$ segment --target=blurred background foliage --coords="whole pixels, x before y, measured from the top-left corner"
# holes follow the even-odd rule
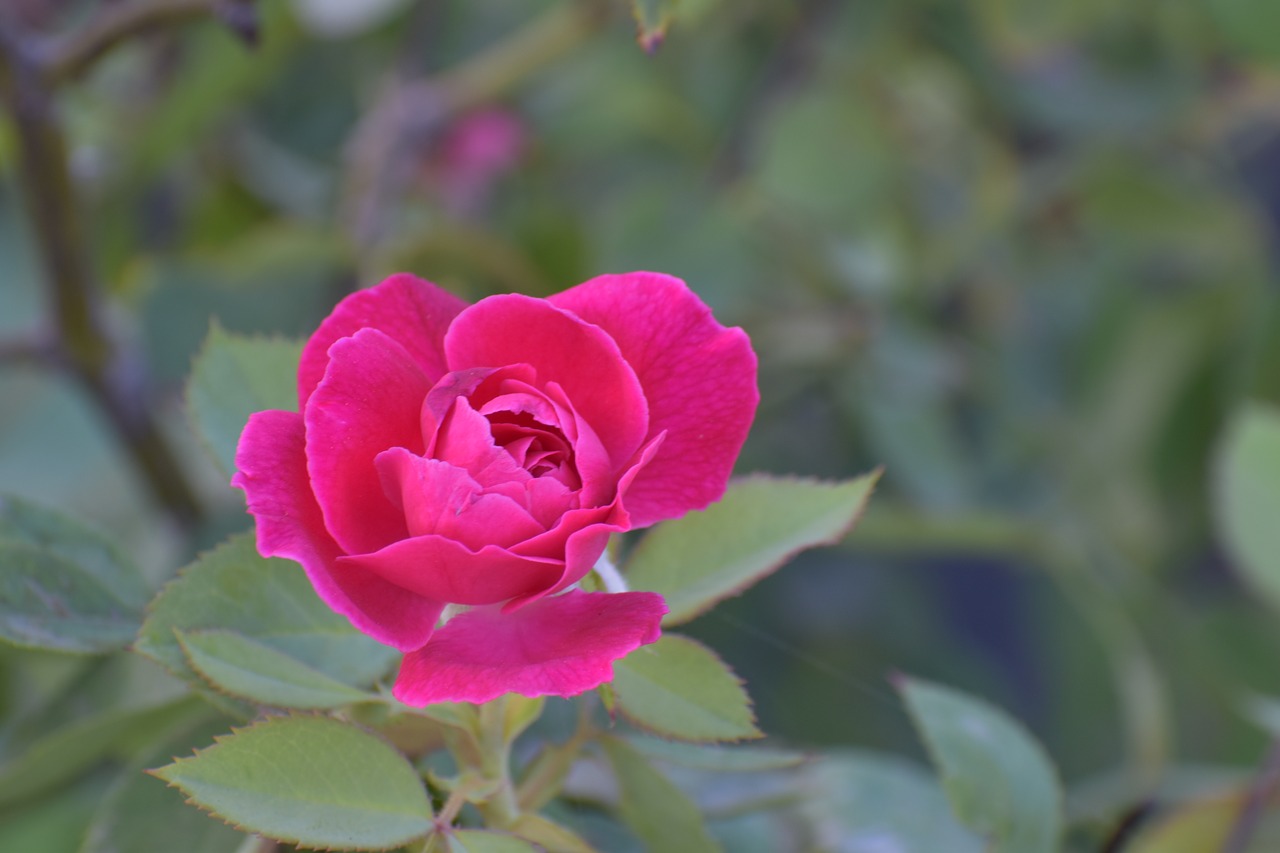
[[[399,270],[411,270],[472,300],[503,290],[548,295],[601,272],[651,268],[684,277],[726,323],[744,326],[760,354],[762,407],[739,469],[843,478],[883,464],[887,472],[863,526],[843,546],[808,556],[693,626],[748,680],[765,730],[789,745],[920,753],[886,675],[900,669],[972,690],[1013,711],[1046,745],[1068,783],[1070,814],[1109,820],[1146,798],[1244,777],[1263,759],[1268,737],[1239,711],[1246,692],[1280,691],[1276,616],[1245,590],[1216,543],[1209,516],[1211,453],[1232,410],[1245,398],[1280,401],[1280,293],[1275,266],[1280,227],[1280,7],[1269,0],[1076,0],[683,1],[660,48],[640,51],[624,4],[262,0],[256,47],[210,20],[161,29],[121,46],[57,92],[56,110],[67,131],[76,200],[113,334],[142,353],[162,427],[198,492],[204,515],[191,529],[167,519],[89,394],[15,344],[0,367],[0,488],[72,512],[116,534],[156,581],[249,520],[188,432],[180,387],[212,319],[236,332],[305,336],[343,294]],[[0,117],[0,339],[21,342],[47,325],[44,279],[23,205],[16,129]],[[4,708],[12,717],[62,694],[64,706],[128,690],[98,664],[3,649]],[[73,32],[106,1],[8,0],[0,18],[34,38]]]

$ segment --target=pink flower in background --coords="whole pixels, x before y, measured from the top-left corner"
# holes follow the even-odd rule
[[[459,116],[451,122],[434,145],[424,165],[424,176],[431,189],[454,215],[471,215],[479,210],[489,196],[495,183],[518,164],[527,146],[527,128],[514,112],[498,108],[487,108]]]
[[[612,679],[612,661],[657,638],[665,604],[649,592],[588,593],[574,588],[602,554],[610,535],[701,509],[721,496],[758,404],[755,356],[743,331],[724,328],[681,280],[649,272],[599,277],[544,300],[508,293],[469,305],[426,281],[400,274],[343,300],[307,342],[297,374],[300,412],[264,411],[252,416],[240,440],[233,484],[245,490],[261,553],[299,561],[322,599],[367,635],[406,652],[393,693],[413,706],[443,701],[485,702],[505,693],[572,696]],[[450,604],[464,606],[440,628],[435,626]]]

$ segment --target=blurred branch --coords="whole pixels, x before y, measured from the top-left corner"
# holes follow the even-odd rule
[[[1244,853],[1248,850],[1260,824],[1280,787],[1280,741],[1273,741],[1266,757],[1254,781],[1250,786],[1238,816],[1222,849],[1223,853]]]
[[[53,359],[78,379],[109,420],[160,502],[180,523],[187,524],[199,517],[199,505],[149,406],[138,360],[120,354],[107,332],[89,264],[86,239],[70,174],[66,141],[55,117],[52,93],[44,76],[33,40],[0,24],[0,99],[11,114],[17,142],[17,173],[21,180],[46,277],[45,281],[56,333]]]
[[[43,63],[47,79],[53,84],[80,76],[99,59],[117,45],[145,32],[210,16],[216,16],[243,37],[252,40],[255,33],[255,18],[252,6],[253,0],[143,0],[122,5],[110,4],[101,5],[96,15],[77,31],[48,45],[44,50]]]
[[[388,197],[405,183],[405,173],[412,164],[414,152],[421,151],[451,116],[489,102],[516,87],[524,78],[562,57],[601,27],[608,18],[611,6],[599,0],[575,0],[559,3],[526,26],[464,62],[431,78],[392,82],[353,133],[347,154],[347,170],[340,215],[360,255],[378,241]]]

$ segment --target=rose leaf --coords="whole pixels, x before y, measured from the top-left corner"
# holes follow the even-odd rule
[[[678,850],[687,853],[702,853],[721,849],[708,833],[702,817],[694,803],[670,780],[654,768],[624,740],[612,736],[601,738],[601,743],[618,783],[620,794],[618,809],[621,818],[651,850]]]
[[[1280,517],[1280,409],[1252,403],[1234,417],[1216,456],[1214,507],[1218,529],[1226,547],[1243,579],[1275,607],[1280,607],[1280,526],[1276,522]]]
[[[838,484],[791,478],[754,476],[732,483],[721,501],[706,509],[660,525],[642,539],[628,561],[626,576],[631,588],[662,593],[670,611],[663,621],[664,628],[682,624],[711,608],[722,599],[739,593],[785,563],[792,556],[803,549],[839,541],[859,518],[880,474],[876,472]]]
[[[311,847],[362,850],[386,850],[426,835],[433,827],[429,797],[412,765],[385,741],[353,725],[321,716],[272,717],[218,739],[214,745],[151,772],[182,791],[197,805],[230,824],[278,840]]]
[[[667,633],[655,643],[638,649],[615,664],[613,685],[619,708],[629,720],[662,736],[691,741],[720,741],[759,737],[750,700],[737,676],[709,649],[692,639]]]

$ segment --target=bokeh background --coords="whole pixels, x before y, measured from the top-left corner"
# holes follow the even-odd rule
[[[1139,802],[1151,793],[1250,771],[1265,755],[1268,737],[1239,710],[1242,696],[1279,690],[1277,618],[1244,587],[1215,540],[1211,508],[1212,454],[1232,411],[1245,399],[1280,400],[1280,317],[1275,253],[1280,230],[1280,7],[1271,0],[972,0],[684,1],[660,49],[641,51],[625,4],[370,1],[262,0],[260,39],[251,49],[225,27],[205,20],[135,38],[58,92],[56,108],[68,132],[78,205],[114,332],[143,355],[160,417],[206,510],[191,537],[168,522],[92,400],[70,379],[13,350],[0,365],[0,489],[65,509],[117,534],[158,580],[249,520],[189,433],[180,386],[213,319],[232,332],[306,336],[342,294],[408,269],[471,299],[502,291],[549,295],[601,272],[652,269],[684,277],[725,322],[747,329],[761,359],[762,408],[738,468],[836,479],[886,467],[868,516],[842,546],[810,554],[693,625],[747,680],[765,730],[788,745],[922,753],[887,678],[899,670],[962,687],[1012,711],[1045,743],[1067,782],[1075,815]],[[14,129],[0,116],[0,340],[18,340],[45,326],[49,308],[19,181]],[[102,2],[6,0],[0,20],[34,35],[73,32]],[[45,680],[40,655],[0,650],[8,709]]]

